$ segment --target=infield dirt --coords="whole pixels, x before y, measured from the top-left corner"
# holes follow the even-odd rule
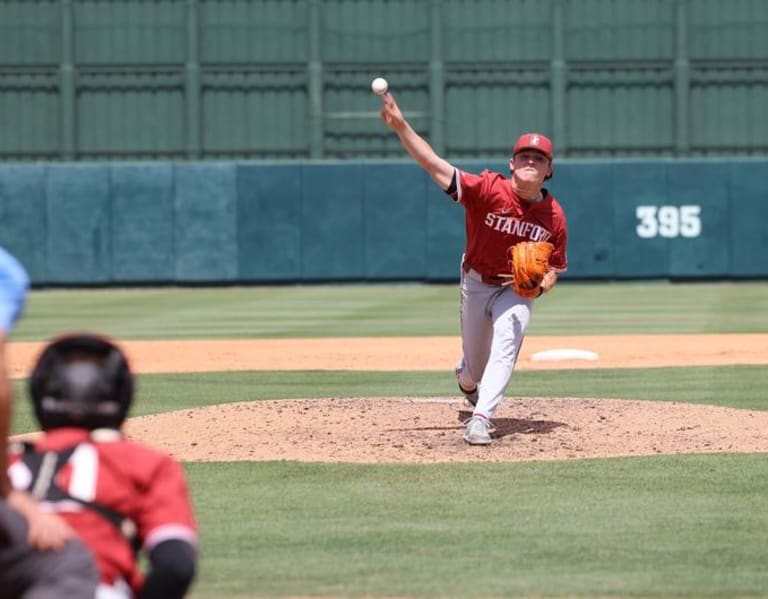
[[[708,452],[768,452],[768,412],[679,403],[589,398],[515,398],[513,377],[508,394],[494,417],[496,442],[490,447],[468,447],[461,441],[462,421],[471,414],[459,396],[436,398],[394,397],[277,400],[215,405],[204,408],[133,418],[127,424],[128,434],[187,461],[280,460],[339,462],[392,462],[511,461]],[[286,371],[286,377],[293,370],[444,371],[452,379],[452,366],[460,353],[459,337],[423,338],[155,341],[126,341],[121,343],[137,373],[255,370]],[[639,335],[631,336],[561,337],[531,337],[526,340],[518,362],[518,370],[628,368],[741,364],[768,364],[768,335]],[[9,368],[13,377],[25,376],[40,348],[39,343],[11,343]],[[596,352],[598,360],[535,361],[531,357],[540,351],[567,348]]]

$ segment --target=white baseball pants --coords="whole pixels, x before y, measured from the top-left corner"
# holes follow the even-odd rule
[[[480,274],[471,269],[465,273],[462,268],[460,284],[461,301],[460,308],[463,356],[457,366],[460,385],[466,389],[471,389],[478,385],[478,401],[473,413],[491,418],[503,397],[514,370],[516,362],[532,314],[533,300],[518,296],[510,286],[496,286],[483,283]]]

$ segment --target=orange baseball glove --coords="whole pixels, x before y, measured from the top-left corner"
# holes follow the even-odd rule
[[[554,250],[554,246],[548,242],[537,242],[527,241],[518,243],[507,248],[507,256],[510,273],[501,276],[512,279],[512,287],[520,297],[533,298],[540,296],[542,281],[549,268],[549,260]]]

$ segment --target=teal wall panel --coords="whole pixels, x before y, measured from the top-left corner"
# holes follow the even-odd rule
[[[174,198],[174,172],[172,164],[112,164],[110,168],[112,216],[111,230],[112,248],[112,279],[116,282],[169,282],[175,279]]]
[[[283,281],[302,279],[302,166],[298,164],[274,165],[239,164],[237,170],[238,279],[248,281]]]
[[[0,239],[3,246],[17,257],[24,264],[32,280],[44,280],[48,278],[46,243],[48,226],[45,196],[45,181],[46,167],[42,165],[15,165],[0,168]]]
[[[442,191],[429,178],[426,195],[427,217],[426,233],[427,239],[427,261],[425,273],[425,279],[430,280],[440,281],[447,280],[457,280],[459,276],[461,259],[465,246],[464,209]]]
[[[768,179],[765,175],[768,165],[761,161],[736,163],[729,165],[729,183],[730,201],[729,206],[730,236],[730,273],[736,276],[765,276],[768,269],[768,199]]]
[[[556,166],[554,177],[546,184],[561,204],[565,212],[568,225],[568,252],[569,268],[565,276],[575,273],[596,277],[611,276],[616,272],[616,260],[614,248],[614,214],[618,207],[614,201],[614,195],[611,191],[614,184],[613,169],[608,164],[564,164]]]
[[[301,199],[302,205],[301,225],[302,229],[302,278],[306,280],[330,280],[363,279],[366,274],[364,241],[365,237],[362,199],[364,191],[363,166],[358,163],[327,165],[306,164],[302,171],[303,186]]]
[[[464,209],[445,195],[420,168],[410,162],[317,162],[297,163],[76,163],[49,165],[10,165],[0,168],[0,238],[28,267],[34,283],[59,285],[312,282],[397,280],[456,281],[465,239]],[[768,184],[764,176],[767,161],[672,160],[604,162],[559,160],[549,187],[564,207],[569,224],[569,269],[564,278],[636,279],[641,278],[707,279],[768,277]],[[507,162],[461,161],[455,166],[476,174],[486,167],[503,173]]]
[[[365,276],[370,279],[418,279],[423,278],[427,263],[426,234],[426,200],[425,187],[427,183],[423,172],[417,165],[379,164],[364,165],[363,175]]]
[[[181,282],[219,282],[236,281],[238,274],[236,208],[236,165],[231,163],[193,164],[175,165],[174,210],[175,214],[174,233],[176,252],[175,279]]]
[[[428,258],[427,271],[427,280],[456,280],[459,276],[462,255],[466,246],[465,213],[463,206],[444,193],[426,174],[427,182],[427,254]],[[467,172],[479,173],[486,169],[502,172],[507,163],[495,161],[461,160],[453,162],[455,167]]]
[[[669,222],[673,229],[677,226],[681,233],[670,239],[668,274],[673,277],[716,277],[729,275],[730,258],[728,253],[722,250],[728,247],[729,231],[729,168],[727,164],[720,162],[711,163],[707,162],[697,163],[684,162],[680,164],[667,164],[667,186],[675,192],[666,194],[668,204],[679,208],[678,215]],[[701,232],[693,237],[685,237],[686,217],[684,206],[697,206],[700,210]],[[685,185],[677,185],[681,181],[685,181]]]
[[[62,284],[76,283],[81,284],[109,283],[111,279],[111,260],[110,227],[111,211],[109,189],[109,165],[90,165],[52,165],[48,167],[46,182],[47,218],[48,223],[46,244],[48,271],[47,282]]]
[[[613,234],[611,249],[613,255],[614,273],[617,277],[631,278],[636,277],[663,277],[667,275],[669,258],[669,245],[667,239],[652,231],[646,232],[646,221],[638,218],[638,214],[650,214],[652,208],[655,215],[658,207],[667,203],[666,199],[670,191],[664,163],[622,162],[613,166],[613,185],[605,189],[602,196],[605,204],[614,203]]]

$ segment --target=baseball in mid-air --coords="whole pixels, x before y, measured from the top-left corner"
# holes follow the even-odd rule
[[[379,77],[372,80],[371,89],[375,94],[380,96],[385,94],[388,90],[388,82],[383,78]]]

